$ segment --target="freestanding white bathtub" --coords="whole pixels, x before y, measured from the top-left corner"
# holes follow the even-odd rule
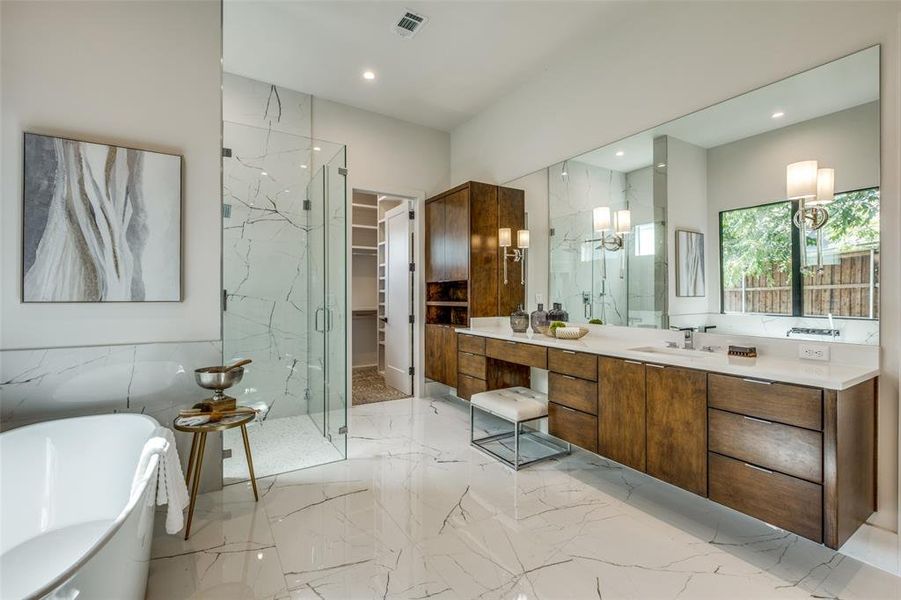
[[[122,414],[72,418],[40,423],[0,433],[0,599],[47,598],[74,600],[142,599],[145,593],[153,528],[157,457],[151,457],[133,494],[129,494],[144,444],[151,438],[158,421],[145,415]]]

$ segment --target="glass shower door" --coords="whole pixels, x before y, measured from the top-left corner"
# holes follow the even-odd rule
[[[346,390],[347,371],[346,364],[346,190],[345,150],[341,146],[330,160],[314,173],[308,191],[309,208],[307,212],[308,242],[307,252],[308,278],[308,329],[307,374],[309,389],[307,393],[309,416],[321,434],[327,438],[342,456],[346,456],[347,395]]]
[[[325,407],[326,320],[324,301],[326,293],[325,266],[325,176],[324,169],[320,169],[313,176],[307,189],[307,246],[306,255],[307,277],[307,376],[308,386],[305,394],[308,405],[308,414],[321,434],[326,436]]]
[[[346,205],[346,151],[343,147],[325,166],[326,206],[327,213],[325,258],[326,270],[326,298],[325,302],[326,322],[326,382],[325,431],[328,438],[341,454],[346,457],[347,391],[348,370],[347,365],[347,301],[346,288],[347,284]]]

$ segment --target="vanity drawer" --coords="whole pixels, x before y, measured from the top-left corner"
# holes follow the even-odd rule
[[[540,346],[503,340],[493,339],[486,339],[486,354],[488,357],[512,363],[524,365],[543,369],[547,369],[547,348]]]
[[[485,354],[485,338],[466,334],[458,334],[458,349],[469,353],[483,355]]]
[[[822,433],[810,430],[713,409],[708,410],[708,444],[711,451],[813,482],[822,483],[823,468],[822,453]]]
[[[458,354],[458,372],[464,374],[483,380],[487,379],[486,372],[486,360],[485,356],[474,354],[468,352],[460,351]]]
[[[597,356],[592,354],[582,353],[569,350],[553,349],[548,349],[548,370],[554,372],[560,373],[593,381],[597,381]]]
[[[597,452],[597,436],[598,432],[597,417],[551,402],[548,402],[548,431],[553,436],[592,452]]]
[[[786,475],[752,466],[744,462],[709,452],[709,499],[817,542],[822,542],[823,501],[822,486]]]
[[[708,378],[708,406],[764,419],[816,430],[822,430],[822,390],[789,384],[775,383],[711,373]]]
[[[551,371],[548,382],[549,388],[548,399],[558,404],[593,415],[597,415],[597,404],[598,400],[597,383]]]
[[[473,395],[487,390],[487,384],[485,380],[472,377],[463,373],[457,373],[457,396],[462,399],[469,401]]]

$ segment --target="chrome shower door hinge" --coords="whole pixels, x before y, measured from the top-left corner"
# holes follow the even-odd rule
[[[348,429],[346,425],[344,426],[339,427],[338,432],[339,434],[346,435],[348,431]]]

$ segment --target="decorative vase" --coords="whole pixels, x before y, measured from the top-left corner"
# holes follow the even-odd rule
[[[552,309],[548,311],[547,318],[551,323],[557,321],[566,322],[569,318],[567,312],[562,309],[562,304],[556,301],[553,305]]]
[[[524,307],[520,304],[516,310],[510,315],[510,324],[513,331],[517,333],[525,333],[528,329],[530,320],[529,315],[523,308]]]
[[[539,302],[537,310],[533,311],[530,316],[530,322],[533,332],[538,333],[545,333],[549,325],[548,312],[544,310],[544,304]]]

